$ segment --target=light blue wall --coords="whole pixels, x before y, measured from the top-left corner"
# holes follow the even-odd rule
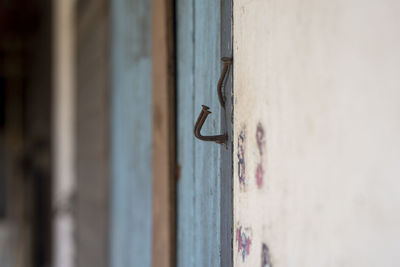
[[[150,266],[151,262],[151,173],[151,56],[151,13],[150,0],[112,0],[111,5],[111,26],[110,55],[112,59],[111,70],[111,126],[111,158],[112,166],[111,189],[111,214],[110,249],[111,253],[110,262],[111,267],[119,267]]]

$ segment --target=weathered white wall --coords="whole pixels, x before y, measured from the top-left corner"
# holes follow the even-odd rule
[[[234,266],[398,266],[400,259],[400,28],[400,2],[396,0],[367,1],[355,0],[269,0],[234,0],[234,128],[235,136],[234,169]],[[241,171],[243,182],[239,181],[238,158],[244,158]],[[258,123],[265,133],[259,130],[257,145],[256,133]],[[260,171],[258,186],[256,175],[258,163]],[[241,130],[245,135],[239,142]]]
[[[75,137],[74,131],[75,119],[75,104],[74,69],[75,59],[74,38],[75,0],[53,0],[53,108],[53,157],[54,161],[53,176],[53,204],[54,208],[53,255],[53,267],[71,267],[75,266],[75,257],[76,253],[75,248],[74,231],[75,225],[72,211],[73,201],[76,185],[74,157]]]

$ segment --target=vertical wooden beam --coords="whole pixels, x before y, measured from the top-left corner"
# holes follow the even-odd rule
[[[75,249],[74,230],[75,224],[72,210],[73,198],[76,188],[74,156],[75,132],[75,107],[74,68],[75,64],[74,49],[74,35],[75,1],[70,0],[66,1],[58,0],[53,0],[53,72],[53,145],[53,157],[54,161],[53,176],[53,208],[55,212],[53,227],[53,267],[73,267],[75,263],[76,252]]]
[[[222,176],[221,167],[223,154],[230,158],[228,146],[197,140],[193,135],[193,125],[201,110],[201,105],[208,105],[212,113],[203,126],[204,133],[209,135],[220,133],[226,130],[224,118],[221,126],[220,120],[223,110],[218,100],[216,87],[221,71],[221,24],[222,6],[220,1],[198,1],[178,0],[176,12],[177,28],[177,105],[178,109],[177,116],[177,161],[181,166],[181,176],[178,181],[177,190],[178,203],[177,204],[178,232],[177,236],[178,266],[225,266],[222,257],[226,254],[223,250],[222,231],[229,230],[229,216],[222,221],[221,217],[230,211],[225,209],[225,200],[230,197],[221,196],[222,192],[230,193],[229,183],[230,175]],[[220,224],[227,221],[227,225]],[[227,93],[225,97],[231,97]],[[226,212],[221,214],[221,210]],[[223,55],[229,56],[229,53]]]
[[[115,0],[110,2],[111,8],[111,36],[110,40],[111,70],[111,146],[111,175],[110,244],[111,250],[110,267],[116,267],[151,266],[152,196],[151,164],[152,126],[151,111],[152,107],[151,90],[151,3],[147,0]]]
[[[194,68],[194,40],[195,38],[194,25],[195,12],[194,7],[194,0],[176,0],[175,16],[176,24],[176,69],[177,75],[176,84],[177,126],[176,130],[177,140],[177,163],[180,167],[180,177],[177,183],[177,189],[176,193],[177,199],[176,207],[177,221],[177,238],[176,243],[177,257],[176,261],[178,266],[194,266],[196,250],[195,234],[195,215],[194,202],[196,197],[194,188],[195,163],[193,127],[196,115],[194,110],[194,85],[195,81]]]
[[[175,165],[175,111],[174,66],[173,8],[173,0],[152,0],[152,70],[153,92],[153,233],[152,252],[153,254],[152,265],[157,267],[164,266],[175,266],[175,260]]]
[[[233,139],[233,96],[232,77],[232,66],[225,85],[225,91],[226,99],[225,108],[221,114],[221,128],[225,130],[228,134],[227,146],[221,146],[221,178],[220,189],[221,193],[220,212],[221,221],[220,228],[221,260],[221,266],[232,266],[232,261],[233,257],[232,252],[232,240],[233,205],[233,153],[232,149]],[[232,46],[232,0],[221,0],[221,37],[221,57],[233,57]]]
[[[108,245],[109,235],[109,213],[110,149],[109,142],[110,138],[109,129],[110,123],[109,116],[110,110],[109,91],[109,0],[104,0],[76,1],[76,30],[75,34],[76,42],[76,135],[75,149],[76,153],[76,184],[77,188],[76,195],[76,263],[78,267],[85,267],[89,266],[104,267],[108,266],[109,258],[109,249]]]

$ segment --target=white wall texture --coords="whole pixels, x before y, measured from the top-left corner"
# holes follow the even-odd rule
[[[234,206],[234,266],[399,266],[400,255],[400,116],[400,2],[395,0],[333,0],[234,0]]]

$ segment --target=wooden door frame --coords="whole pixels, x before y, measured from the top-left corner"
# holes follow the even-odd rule
[[[153,113],[153,142],[152,161],[153,193],[152,204],[153,208],[152,245],[152,266],[175,266],[176,250],[175,248],[176,238],[175,216],[176,212],[175,208],[176,154],[175,149],[176,145],[175,124],[175,66],[174,31],[174,0],[152,0],[152,93],[153,105],[152,109]]]
[[[153,194],[152,199],[153,212],[152,241],[152,266],[176,266],[176,180],[179,173],[176,160],[176,95],[175,80],[176,76],[175,53],[175,1],[171,0],[164,1],[160,0],[152,0],[152,62],[153,136],[152,159]],[[225,85],[226,91],[226,109],[221,114],[221,127],[227,131],[229,138],[227,146],[221,147],[221,204],[220,208],[221,220],[220,238],[221,246],[221,266],[232,266],[232,212],[232,193],[233,185],[232,181],[233,171],[232,149],[233,121],[232,116],[233,104],[232,81],[230,77]],[[221,0],[221,42],[220,47],[222,56],[232,57],[232,0]]]

